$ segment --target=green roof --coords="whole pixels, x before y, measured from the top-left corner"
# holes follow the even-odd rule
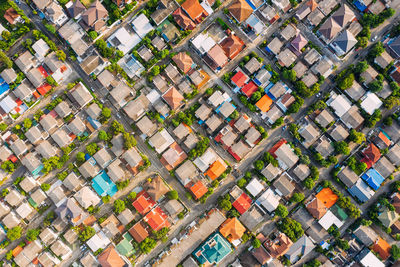
[[[214,233],[205,241],[204,241],[202,245],[197,248],[192,254],[201,264],[205,264],[207,262],[211,264],[217,264],[224,258],[232,252],[231,246],[228,241],[224,238],[218,233]]]
[[[330,208],[332,209],[330,209],[333,214],[342,221],[345,221],[348,217],[348,216],[345,211],[336,204],[335,205]]]
[[[134,250],[133,246],[132,245],[128,240],[124,238],[116,247],[117,251],[121,254],[128,257],[133,254]]]

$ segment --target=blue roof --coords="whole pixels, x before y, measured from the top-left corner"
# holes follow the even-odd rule
[[[379,189],[380,186],[384,180],[384,177],[375,170],[376,169],[371,168],[361,176],[362,179],[367,182],[367,184],[375,190]]]
[[[231,246],[228,241],[224,238],[218,233],[214,233],[195,250],[192,254],[201,264],[209,263],[210,264],[217,264],[224,258],[232,252]]]
[[[357,0],[353,1],[353,3],[359,11],[363,12],[366,8],[367,10],[367,6],[363,3],[363,0]]]
[[[353,196],[358,198],[362,203],[366,202],[371,198],[374,193],[374,191],[370,188],[368,186],[362,179],[359,179],[352,187],[348,189],[349,193]]]
[[[102,171],[101,173],[96,176],[92,179],[92,186],[98,195],[103,196],[109,195],[111,198],[118,190],[116,186],[111,180],[108,175],[105,171]]]

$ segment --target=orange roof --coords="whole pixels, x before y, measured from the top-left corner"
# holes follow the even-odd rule
[[[15,247],[12,251],[13,258],[14,257],[15,257],[24,249],[20,246]]]
[[[132,204],[139,213],[143,215],[150,211],[151,209],[155,204],[155,203],[150,197],[147,192],[146,192],[143,190]]]
[[[314,218],[319,219],[320,219],[326,214],[327,210],[326,206],[325,205],[322,201],[317,198],[316,198],[306,206],[307,209]]]
[[[201,198],[208,190],[206,186],[200,181],[194,184],[194,185],[190,187],[190,190],[195,197],[197,199]]]
[[[219,230],[222,235],[230,241],[232,241],[240,239],[244,233],[245,233],[246,229],[240,222],[236,217],[235,217],[227,219],[222,225],[221,225]]]
[[[167,219],[168,217],[160,207],[158,206],[152,210],[144,217],[144,221],[146,221],[154,231],[158,231],[165,227],[170,227],[170,224],[168,220]]]
[[[206,173],[204,174],[208,176],[209,176],[210,179],[213,180],[217,179],[220,175],[224,173],[226,169],[226,164],[225,164],[220,160],[216,160],[210,167]]]
[[[200,4],[198,0],[186,0],[181,6],[186,12],[192,20],[196,21],[197,23],[201,22],[201,17],[205,18],[208,14]]]
[[[270,108],[273,102],[271,98],[267,95],[264,95],[256,104],[257,107],[263,112],[267,112]]]
[[[253,10],[249,4],[244,0],[238,0],[236,1],[228,7],[228,9],[229,11],[236,20],[241,23],[242,22],[246,20],[253,12]]]
[[[175,87],[171,87],[163,96],[163,98],[168,104],[172,109],[176,109],[181,105],[184,98]]]
[[[378,253],[380,257],[384,260],[386,260],[390,255],[391,247],[388,243],[388,242],[383,239],[379,237],[379,238],[373,246],[372,249],[374,252]]]
[[[125,263],[121,258],[114,248],[114,247],[115,246],[111,245],[100,254],[97,259],[101,266],[104,267],[121,267],[125,266]]]
[[[390,146],[391,142],[385,134],[381,131],[378,135],[381,140],[388,146]]]
[[[328,209],[332,207],[336,202],[338,200],[338,196],[335,194],[333,192],[330,188],[323,188],[316,196],[316,198],[320,200]]]
[[[139,243],[143,241],[143,240],[149,236],[149,234],[148,232],[141,222],[140,220],[138,223],[137,223],[128,230],[130,231],[128,231],[133,238]]]
[[[172,59],[181,70],[182,71],[186,74],[191,68],[193,64],[193,60],[192,59],[189,55],[184,52],[179,52],[181,53],[176,54]]]

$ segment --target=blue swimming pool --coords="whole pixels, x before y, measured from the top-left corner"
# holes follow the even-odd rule
[[[118,191],[117,187],[111,180],[108,175],[105,171],[103,171],[95,177],[93,178],[92,182],[92,186],[98,195],[102,196],[106,196],[107,195],[111,197]]]
[[[9,85],[6,83],[2,77],[0,77],[0,95],[4,94],[6,92],[10,89]]]

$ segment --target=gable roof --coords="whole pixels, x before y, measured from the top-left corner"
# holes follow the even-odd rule
[[[379,254],[380,258],[384,261],[391,255],[391,247],[386,240],[385,240],[380,237],[379,237],[377,241],[375,243],[372,248],[373,251]]]
[[[194,184],[190,187],[190,190],[195,197],[196,199],[200,199],[208,190],[206,186],[199,180],[199,181]]]
[[[184,30],[193,30],[196,26],[194,22],[186,15],[181,7],[176,10],[175,10],[173,14],[172,14],[174,19],[179,26]],[[174,25],[170,24],[168,25],[172,25],[172,26]]]
[[[342,27],[346,26],[347,23],[354,18],[355,18],[355,15],[351,8],[346,4],[343,4],[332,16],[332,17],[337,23],[340,27]]]
[[[97,22],[102,19],[108,16],[108,12],[105,8],[100,2],[99,0],[95,0],[85,12],[83,13],[82,18],[85,23],[89,26],[94,26],[98,29],[105,24],[97,26],[96,27]]]
[[[170,191],[168,187],[166,186],[164,182],[160,176],[157,176],[149,182],[146,182],[145,187],[145,189],[151,198],[155,201],[157,201],[164,195],[169,191]]]
[[[328,40],[331,40],[341,29],[341,27],[331,16],[319,29],[318,31]]]
[[[231,4],[228,8],[228,10],[231,14],[238,22],[242,22],[246,20],[253,12],[253,10],[249,4],[244,0],[236,0],[235,2]]]
[[[244,47],[244,43],[238,36],[234,34],[230,34],[227,38],[223,39],[223,40],[220,44],[226,55],[229,59],[232,59],[236,57]]]
[[[149,234],[148,232],[141,221],[139,221],[128,230],[130,231],[128,231],[135,240],[139,243],[149,236]]]
[[[232,204],[233,207],[241,214],[245,213],[250,207],[252,203],[252,201],[250,197],[245,193],[242,193]]]
[[[201,6],[198,0],[186,0],[181,6],[189,16],[191,19],[198,23],[201,22],[202,18],[206,17],[208,14],[205,9]]]
[[[147,192],[143,190],[141,193],[139,193],[135,200],[134,200],[132,204],[137,211],[141,214],[143,215],[150,211],[154,206],[156,204],[152,198],[151,200],[151,198]]]
[[[193,64],[193,60],[192,59],[189,55],[184,52],[179,52],[181,53],[176,54],[172,59],[181,70],[182,71],[186,74],[191,68]],[[188,2],[187,0],[186,2]]]
[[[124,267],[125,265],[125,263],[115,249],[113,245],[111,245],[106,249],[99,255],[97,259],[101,266],[104,267]]]

